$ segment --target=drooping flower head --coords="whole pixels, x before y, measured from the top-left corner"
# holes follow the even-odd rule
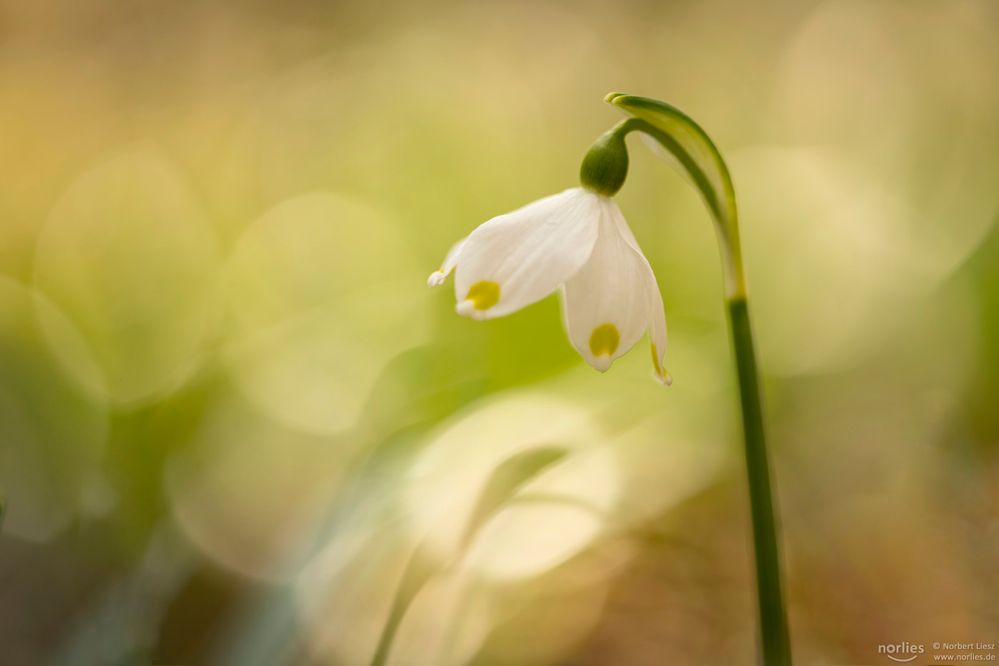
[[[589,363],[603,372],[633,345],[648,328],[656,376],[667,385],[670,377],[663,368],[666,332],[662,301],[654,275],[612,196],[619,190],[627,174],[628,158],[623,139],[629,131],[640,131],[654,150],[680,170],[701,194],[717,232],[732,345],[738,379],[753,532],[759,617],[759,652],[761,663],[777,666],[791,666],[791,644],[782,592],[778,523],[775,518],[757,359],[754,349],[734,187],[725,160],[707,133],[683,111],[656,99],[611,92],[604,100],[630,116],[597,140],[584,158],[580,174],[582,186],[538,201],[516,211],[488,220],[450,250],[441,269],[430,275],[429,284],[438,285],[454,270],[458,313],[480,319],[505,315],[536,301],[558,288],[562,293],[565,323],[572,344]]]
[[[613,197],[625,179],[628,161],[622,131],[612,130],[597,140],[584,159],[581,171],[582,187],[571,188],[485,222],[452,248],[440,269],[429,276],[428,285],[441,285],[453,270],[458,313],[478,320],[508,315],[545,297],[557,290],[561,292],[565,326],[572,344],[589,364],[604,373],[616,358],[629,351],[648,329],[656,378],[667,384],[671,381],[662,364],[666,348],[666,324],[662,300],[656,278]]]

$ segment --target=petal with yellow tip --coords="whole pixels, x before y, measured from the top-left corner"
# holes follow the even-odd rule
[[[597,227],[604,197],[580,188],[573,188],[530,204],[518,210],[489,220],[473,231],[463,244],[456,259],[455,274],[455,289],[458,313],[475,318],[483,319],[506,315],[542,299],[572,277],[589,258],[597,236]]]
[[[589,260],[564,286],[564,313],[566,329],[574,346],[588,363],[600,371],[606,371],[614,360],[628,351],[648,329],[656,350],[654,354],[656,374],[661,380],[666,376],[662,366],[662,355],[665,349],[665,320],[661,297],[651,268],[641,252],[616,203],[607,198],[603,203],[597,240]]]

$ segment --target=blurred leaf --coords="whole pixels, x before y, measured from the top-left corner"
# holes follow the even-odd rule
[[[551,446],[536,448],[514,454],[498,465],[484,485],[475,509],[470,516],[457,554],[459,559],[480,528],[508,502],[520,488],[543,471],[566,456],[568,452],[567,448]],[[395,635],[415,597],[433,577],[447,566],[439,564],[426,546],[421,545],[415,550],[406,567],[392,603],[390,613],[372,661],[373,665],[384,664],[388,658]]]
[[[478,530],[509,501],[513,498],[519,489],[546,469],[564,458],[569,453],[567,448],[551,446],[532,449],[520,452],[507,459],[495,468],[482,490],[476,506],[469,519],[460,547],[462,552],[466,549]]]

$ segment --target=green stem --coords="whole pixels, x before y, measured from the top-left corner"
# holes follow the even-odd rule
[[[787,618],[783,599],[777,525],[765,434],[761,387],[749,313],[733,187],[724,160],[706,133],[690,118],[678,110],[656,100],[613,94],[607,97],[611,103],[644,117],[630,117],[620,122],[595,144],[596,149],[618,145],[606,137],[616,138],[620,142],[631,131],[640,131],[656,140],[679,165],[702,194],[716,224],[723,267],[725,292],[739,387],[754,545],[760,625],[761,662],[765,666],[791,666],[791,654]],[[581,175],[586,176],[597,172],[592,168]],[[592,149],[587,158],[595,162]],[[628,159],[618,160],[626,166]]]
[[[746,295],[743,293],[727,299],[731,335],[737,370],[745,445],[745,452],[754,544],[761,640],[762,662],[764,666],[789,666],[791,662],[790,641],[782,588],[780,560],[778,544],[778,528],[775,516],[770,467],[767,452],[762,405],[762,392]]]

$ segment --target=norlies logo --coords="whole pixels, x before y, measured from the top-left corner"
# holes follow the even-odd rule
[[[925,652],[925,646],[922,644],[915,644],[904,641],[905,642],[894,644],[879,644],[878,649],[878,654],[886,655],[894,661],[903,663],[912,661]]]

